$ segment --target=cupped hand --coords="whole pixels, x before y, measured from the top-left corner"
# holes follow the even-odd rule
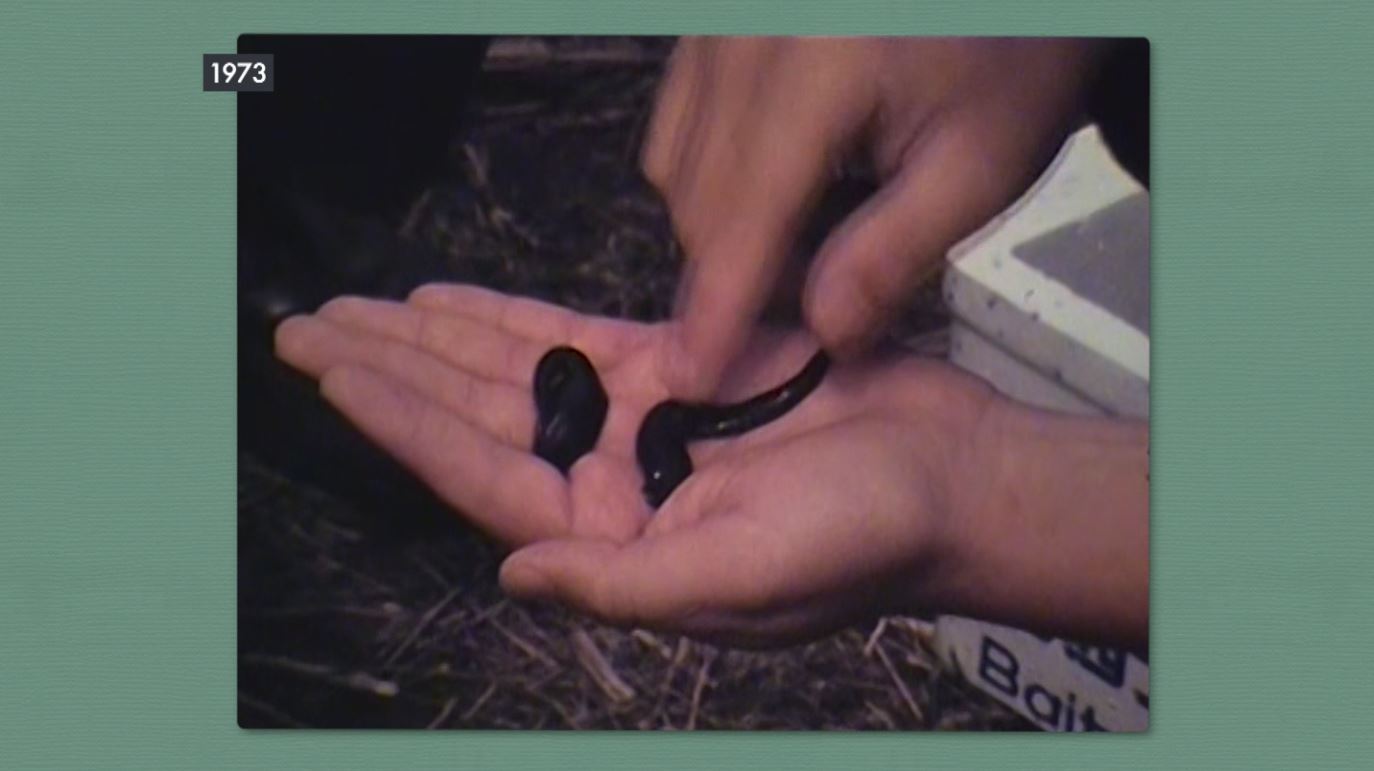
[[[616,626],[653,628],[738,647],[769,648],[811,640],[852,623],[895,611],[935,610],[961,568],[951,515],[959,509],[960,488],[951,480],[965,476],[954,419],[933,407],[919,419],[905,418],[878,405],[839,407],[840,394],[830,393],[830,405],[817,404],[803,427],[780,428],[769,436],[718,448],[639,536],[627,542],[576,536],[540,541],[514,553],[502,568],[502,586],[517,596],[556,600]],[[837,413],[824,423],[818,412],[832,409]],[[931,373],[911,373],[916,380]]]
[[[1085,40],[956,38],[683,38],[675,51],[657,101],[642,159],[645,174],[664,196],[689,263],[680,294],[674,344],[681,353],[666,374],[675,393],[689,398],[709,395],[746,345],[748,332],[777,283],[801,224],[844,160],[860,155],[876,170],[882,188],[827,237],[808,274],[802,304],[809,325],[827,349],[840,357],[862,353],[952,245],[994,217],[1028,187],[1074,125],[1102,44]]]
[[[644,406],[661,398],[664,391],[654,373],[654,327],[615,320],[589,318],[552,305],[465,285],[429,285],[414,291],[406,303],[345,296],[326,303],[316,313],[286,319],[276,331],[276,354],[289,364],[320,381],[322,395],[363,433],[400,461],[448,503],[498,540],[513,545],[573,533],[626,539],[643,527],[649,512],[634,498],[636,471],[627,452]],[[532,389],[536,364],[549,348],[561,345],[576,346],[594,362],[611,401],[599,445],[571,468],[567,477],[531,452],[537,418]]]
[[[942,364],[899,357],[836,365],[819,388],[787,415],[741,437],[691,445],[695,473],[654,513],[643,500],[633,441],[644,414],[669,393],[662,372],[670,355],[669,326],[587,317],[554,306],[467,286],[441,285],[421,288],[405,303],[348,298],[331,301],[314,314],[290,319],[277,332],[279,356],[322,382],[322,393],[359,429],[406,465],[476,525],[518,549],[503,566],[502,584],[516,595],[557,599],[614,624],[644,625],[742,645],[772,645],[817,635],[864,614],[909,603],[914,586],[936,591],[955,556],[948,519],[956,509],[974,425],[991,396],[985,385]],[[611,400],[606,425],[596,448],[573,466],[567,478],[531,453],[535,420],[531,378],[538,359],[553,345],[577,346],[594,362]],[[721,391],[724,399],[743,398],[789,378],[815,350],[807,334],[759,334]]]

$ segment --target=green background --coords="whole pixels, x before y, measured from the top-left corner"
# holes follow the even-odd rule
[[[605,768],[919,766],[1250,767],[1363,766],[1374,749],[1374,669],[1371,665],[1374,447],[1371,417],[1374,272],[1374,54],[1374,3],[1176,3],[752,2],[433,2],[402,8],[367,2],[281,4],[240,0],[228,3],[48,3],[0,9],[0,765],[14,768],[223,766]],[[1127,34],[1151,38],[1154,64],[1154,408],[1152,729],[1147,735],[1078,738],[1037,735],[707,735],[243,732],[235,723],[234,97],[201,91],[201,53],[232,51],[244,31],[299,32]]]

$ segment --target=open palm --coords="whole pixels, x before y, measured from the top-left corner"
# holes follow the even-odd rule
[[[322,380],[322,393],[349,419],[482,529],[515,547],[533,546],[536,559],[516,560],[502,580],[525,593],[553,595],[615,622],[640,622],[727,634],[732,623],[708,612],[713,604],[778,611],[778,634],[838,622],[844,602],[793,618],[796,604],[822,590],[850,590],[879,573],[892,573],[932,541],[948,444],[942,426],[986,397],[979,385],[943,366],[903,359],[836,366],[817,390],[785,417],[738,438],[691,445],[695,473],[655,512],[643,500],[633,441],[646,412],[669,395],[663,376],[670,326],[589,317],[552,305],[463,285],[431,285],[418,290],[404,303],[353,298],[334,299],[312,315],[290,319],[278,329],[278,354],[294,366]],[[567,478],[531,452],[536,416],[531,386],[537,362],[555,344],[583,350],[599,372],[610,402],[604,430],[594,450],[576,463]],[[814,353],[815,345],[804,333],[759,333],[720,392],[722,401],[741,398],[784,382]],[[897,424],[914,414],[929,418],[914,431]],[[626,569],[653,575],[628,578]]]

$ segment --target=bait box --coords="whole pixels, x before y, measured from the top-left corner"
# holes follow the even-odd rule
[[[1149,413],[1150,321],[1149,194],[1117,165],[1094,127],[1074,134],[1037,184],[1002,215],[950,251],[943,292],[951,316],[950,361],[984,378],[1010,397],[1045,408],[1077,413],[1147,417]]]

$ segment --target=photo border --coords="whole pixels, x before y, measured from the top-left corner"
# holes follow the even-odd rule
[[[1374,287],[1373,101],[1369,96],[1374,5],[1343,1],[1281,12],[1278,4],[937,2],[492,2],[280,4],[249,0],[228,4],[27,4],[7,8],[0,32],[0,433],[0,727],[0,755],[10,767],[111,767],[546,768],[850,767],[1236,767],[1360,764],[1373,752],[1374,670],[1364,663],[1374,626],[1371,546],[1374,454],[1369,290]],[[242,32],[614,34],[1144,35],[1152,41],[1153,384],[1151,730],[1145,734],[1083,739],[1045,735],[552,733],[241,731],[235,721],[235,97],[201,90],[202,55],[231,52]]]

